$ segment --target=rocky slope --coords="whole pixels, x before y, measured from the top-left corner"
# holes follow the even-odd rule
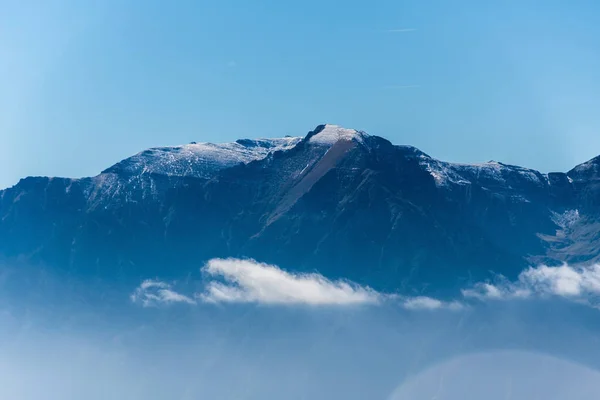
[[[564,173],[543,174],[530,169],[494,162],[472,165],[448,163],[435,159],[413,147],[394,145],[382,138],[331,125],[321,125],[304,138],[242,140],[228,144],[198,144],[146,150],[111,167],[94,177],[79,179],[32,177],[21,180],[16,186],[0,192],[0,254],[5,261],[41,265],[81,276],[97,276],[106,278],[177,277],[199,268],[207,258],[229,256],[254,258],[296,271],[319,271],[330,278],[343,277],[384,290],[431,292],[449,289],[464,284],[464,280],[485,280],[492,272],[514,277],[525,266],[542,262],[553,264],[564,262],[591,263],[600,258],[600,156]]]

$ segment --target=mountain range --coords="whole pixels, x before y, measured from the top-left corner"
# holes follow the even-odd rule
[[[40,177],[27,177],[11,188],[0,191],[0,258],[3,262],[38,266],[84,277],[92,276],[106,279],[175,278],[196,271],[208,260],[215,257],[248,257],[296,272],[318,272],[332,279],[343,278],[381,290],[426,293],[453,290],[467,282],[487,280],[499,274],[511,279],[528,266],[540,264],[593,263],[600,260],[600,156],[564,172],[546,173],[493,161],[480,164],[458,164],[436,160],[415,147],[396,145],[381,137],[333,125],[320,125],[305,136],[274,139],[243,139],[227,144],[193,143],[180,146],[149,149],[117,163],[93,177],[76,179]]]

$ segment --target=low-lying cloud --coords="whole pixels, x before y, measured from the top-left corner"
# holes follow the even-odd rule
[[[139,304],[146,307],[158,306],[162,304],[182,303],[191,304],[196,304],[196,300],[172,290],[172,286],[165,282],[154,280],[145,280],[134,292],[130,297],[132,302]]]
[[[330,280],[317,273],[301,274],[287,272],[276,266],[249,260],[231,259],[211,259],[202,270],[211,280],[207,284],[204,292],[196,296],[203,301],[210,303],[252,303],[290,305],[294,304],[305,305],[327,305],[342,306],[366,304],[372,305],[387,302],[395,302],[409,310],[461,309],[462,305],[458,302],[447,303],[430,297],[402,297],[397,295],[378,292],[368,287],[363,286],[344,280]]]
[[[155,280],[145,280],[131,296],[131,300],[146,307],[177,303],[185,303],[193,305],[200,303],[250,303],[272,305],[342,306],[377,305],[384,303],[396,304],[408,310],[435,310],[439,309],[456,310],[463,308],[463,304],[457,301],[445,302],[434,298],[422,296],[414,297],[406,297],[388,293],[382,293],[370,288],[343,279],[331,280],[318,273],[294,273],[285,271],[274,265],[267,264],[248,259],[211,259],[201,270],[205,278],[202,292],[188,296],[174,291],[169,283]]]
[[[521,299],[535,297],[559,296],[572,300],[583,302],[591,302],[591,299],[600,294],[600,264],[585,266],[570,266],[565,264],[561,266],[549,266],[543,265],[526,269],[521,273],[516,281],[512,282],[502,278],[496,283],[478,283],[474,287],[461,291],[464,297],[470,298],[498,300]]]
[[[470,300],[509,300],[558,296],[574,301],[596,306],[593,299],[600,295],[600,264],[588,266],[549,266],[543,265],[525,269],[514,282],[500,276],[493,282],[482,282],[461,291],[462,298],[446,301],[424,296],[410,297],[378,292],[370,288],[342,280],[332,281],[319,274],[296,274],[284,271],[276,266],[257,262],[253,260],[225,259],[214,259],[209,261],[202,270],[209,279],[204,292],[195,296],[203,302],[216,303],[306,304],[311,305],[344,305],[394,303],[410,310],[459,310],[467,306]]]
[[[296,274],[284,271],[273,265],[261,263],[251,260],[229,259],[211,259],[202,270],[211,279],[206,286],[205,291],[198,296],[203,301],[213,303],[248,303],[281,304],[334,305],[345,305],[374,304],[383,300],[383,296],[374,290],[343,280],[330,280],[319,274]],[[223,280],[218,282],[215,278]]]
[[[247,259],[211,259],[201,270],[204,277],[202,292],[186,295],[175,291],[170,283],[157,280],[146,280],[130,295],[132,302],[148,307],[178,303],[193,305],[200,303],[250,303],[272,305],[344,306],[363,305],[396,304],[408,310],[461,310],[473,300],[490,301],[559,297],[600,308],[600,273],[600,264],[585,266],[545,266],[531,267],[523,271],[514,282],[498,275],[493,282],[481,282],[461,290],[461,298],[447,301],[425,296],[407,297],[396,294],[379,292],[367,286],[363,286],[343,279],[331,280],[318,273],[294,273],[283,270],[276,266]]]

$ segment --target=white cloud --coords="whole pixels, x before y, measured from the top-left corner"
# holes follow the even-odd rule
[[[530,293],[528,290],[517,288],[514,284],[504,282],[495,284],[487,283],[477,283],[471,288],[462,290],[462,295],[467,298],[473,298],[483,300],[487,299],[494,300],[501,300],[515,298],[524,298],[529,297]]]
[[[343,280],[332,281],[317,273],[307,274],[297,274],[286,272],[275,266],[257,262],[252,260],[228,259],[211,259],[202,270],[213,280],[208,282],[204,292],[197,296],[205,302],[248,303],[283,304],[329,305],[345,305],[376,304],[383,300],[383,295],[371,289]],[[213,279],[222,278],[222,282]]]
[[[600,265],[582,266],[571,266],[565,265],[553,267],[544,265],[528,268],[521,273],[516,281],[512,282],[506,280],[496,283],[478,283],[473,288],[462,290],[463,296],[472,298],[501,300],[534,297],[559,296],[579,301],[586,301],[591,296],[600,294]]]
[[[546,293],[569,297],[570,296],[579,296],[584,292],[600,292],[600,285],[597,284],[600,277],[600,268],[597,266],[576,269],[566,265],[558,267],[541,266],[537,268],[531,268],[525,271],[521,274],[519,279],[533,288],[538,292]]]
[[[344,306],[359,305],[379,305],[383,303],[394,304],[409,310],[461,310],[465,305],[457,301],[447,302],[425,296],[409,297],[386,293],[382,293],[346,280],[331,280],[318,273],[293,273],[285,271],[276,266],[249,260],[228,258],[230,259],[211,259],[202,269],[206,279],[203,291],[192,298],[174,291],[171,284],[157,280],[145,280],[130,297],[132,301],[146,307],[175,303],[197,304],[197,300],[206,303],[250,303],[280,305]]]
[[[458,310],[464,308],[464,305],[461,303],[456,301],[448,302],[444,302],[440,300],[431,297],[419,296],[420,297],[405,298],[402,304],[405,308],[412,310],[432,310],[441,309]]]
[[[156,306],[163,304],[178,303],[196,304],[195,300],[176,292],[171,289],[171,285],[165,282],[153,280],[145,280],[134,292],[130,297],[132,302],[140,304],[145,307]]]
[[[251,260],[231,259],[211,259],[202,269],[206,279],[203,291],[191,297],[179,293],[173,289],[171,284],[157,280],[145,280],[130,297],[132,301],[145,307],[176,303],[197,304],[197,300],[206,303],[247,303],[293,305],[330,305],[343,306],[368,304],[373,305],[385,303],[398,305],[408,310],[461,310],[469,303],[456,300],[446,301],[424,296],[409,297],[386,293],[382,293],[346,280],[331,280],[317,273],[293,273],[285,271],[275,266]],[[508,300],[559,296],[570,300],[600,308],[600,285],[600,264],[585,266],[545,266],[531,267],[521,272],[516,281],[510,281],[500,275],[492,282],[480,282],[461,291],[464,299],[491,300]]]

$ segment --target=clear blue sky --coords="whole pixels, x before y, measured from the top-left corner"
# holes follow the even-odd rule
[[[547,170],[565,170],[600,153],[600,3],[596,1],[398,1],[255,1],[245,0],[185,1],[138,1],[0,0],[0,187],[9,186],[25,175],[90,176],[119,160],[148,147],[199,141],[228,141],[241,137],[303,135],[319,123],[334,123],[384,136],[397,144],[413,144],[433,156],[450,161],[478,162],[492,159]]]

